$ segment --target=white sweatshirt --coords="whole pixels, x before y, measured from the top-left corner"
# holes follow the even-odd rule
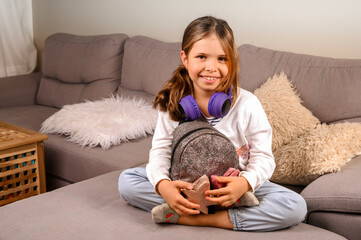
[[[241,171],[241,175],[246,178],[254,192],[266,181],[272,176],[275,166],[271,148],[272,142],[272,130],[261,104],[255,95],[243,89],[238,88],[238,98],[236,102],[229,112],[215,127],[219,131],[228,137],[234,144],[238,154]],[[157,123],[153,138],[152,145],[150,152],[149,162],[146,167],[147,176],[154,188],[161,179],[169,179],[169,172],[171,164],[171,144],[174,130],[178,126],[179,122],[170,119],[168,113],[159,111]]]

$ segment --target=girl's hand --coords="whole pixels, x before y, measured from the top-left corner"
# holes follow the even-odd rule
[[[226,187],[221,188],[213,190],[206,191],[205,193],[206,195],[206,199],[210,201],[218,204],[224,207],[226,207],[230,206],[238,200],[243,194],[251,189],[251,187],[247,180],[243,177],[229,177],[217,176],[216,179],[218,182],[227,184],[226,185]]]
[[[177,212],[180,215],[191,215],[200,214],[200,210],[194,210],[200,208],[200,205],[198,204],[193,203],[189,201],[181,195],[181,188],[192,189],[192,185],[190,183],[178,180],[174,181],[164,180],[162,180],[158,183],[157,188],[158,186],[158,191],[160,194],[168,204],[170,208]]]

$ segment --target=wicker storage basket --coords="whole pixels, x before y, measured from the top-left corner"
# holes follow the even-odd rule
[[[43,141],[47,139],[47,136],[42,134],[2,122],[0,122],[0,206],[22,199],[39,194],[46,191]]]

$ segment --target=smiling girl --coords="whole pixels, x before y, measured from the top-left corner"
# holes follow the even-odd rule
[[[149,162],[145,168],[134,168],[123,171],[119,178],[119,190],[124,200],[137,207],[152,212],[153,220],[157,223],[175,223],[187,225],[206,226],[211,226],[244,231],[270,231],[284,228],[300,223],[305,216],[306,212],[306,204],[303,198],[296,193],[278,185],[268,181],[274,171],[275,165],[271,149],[272,139],[272,130],[268,122],[267,117],[258,99],[251,93],[239,87],[239,66],[237,50],[235,44],[232,30],[224,20],[206,16],[197,19],[190,23],[184,32],[180,56],[182,63],[174,72],[171,78],[157,95],[153,106],[159,109],[158,121],[156,127],[150,152]],[[224,188],[210,190],[205,193],[207,199],[224,207],[224,210],[217,211],[213,214],[200,214],[199,205],[191,202],[182,196],[180,188],[186,188],[191,189],[191,184],[183,181],[172,181],[169,176],[169,170],[171,166],[171,144],[174,130],[182,120],[192,120],[201,116],[206,118],[208,122],[232,141],[236,149],[241,149],[248,154],[239,154],[239,163],[241,172],[238,177],[217,177],[217,181],[226,184]],[[212,97],[218,93],[224,93],[231,96],[232,102],[223,107],[220,114],[213,114]],[[238,199],[248,190],[252,190],[261,203],[257,206],[249,207],[235,207]],[[190,97],[195,100],[192,104],[194,111],[190,117],[182,103],[183,98]]]

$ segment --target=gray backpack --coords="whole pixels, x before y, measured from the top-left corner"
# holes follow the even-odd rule
[[[212,175],[218,175],[220,176],[230,167],[239,169],[239,161],[237,153],[233,144],[228,138],[206,122],[207,121],[198,120],[194,121],[180,123],[175,130],[172,143],[172,150],[170,176],[172,180],[180,180],[189,182],[193,182],[204,174],[209,177]]]

